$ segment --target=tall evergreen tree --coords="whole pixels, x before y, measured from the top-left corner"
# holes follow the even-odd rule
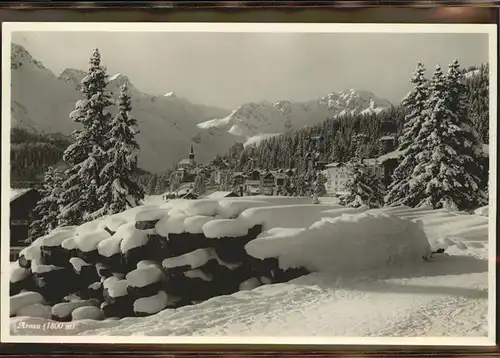
[[[63,158],[69,168],[66,173],[66,179],[62,186],[64,190],[61,199],[62,210],[59,216],[60,225],[80,225],[88,215],[99,209],[101,204],[97,194],[98,189],[101,185],[100,173],[106,162],[107,147],[110,129],[110,121],[111,115],[106,109],[113,104],[111,97],[106,91],[108,80],[105,68],[101,64],[101,57],[99,51],[95,49],[91,58],[89,69],[86,76],[82,80],[81,90],[85,98],[76,103],[76,109],[70,114],[70,118],[76,122],[82,124],[82,128],[74,131],[75,142],[69,146],[64,153]]]
[[[367,206],[371,208],[376,208],[382,206],[381,197],[379,190],[381,186],[380,181],[372,169],[367,166],[361,159],[353,161],[349,170],[349,176],[346,187],[347,187],[347,193],[341,196],[339,202],[342,205],[353,207]]]
[[[40,237],[49,233],[58,226],[58,215],[60,211],[60,198],[62,193],[63,173],[59,168],[51,166],[45,173],[43,187],[39,190],[42,196],[34,210],[36,218],[31,224],[30,227],[28,241],[31,242]]]
[[[134,138],[138,132],[137,121],[130,116],[131,106],[131,98],[128,92],[127,84],[122,84],[118,104],[118,112],[111,123],[110,136],[106,144],[107,149],[106,156],[107,162],[101,171],[100,176],[103,182],[97,191],[102,206],[92,214],[92,218],[118,213],[140,204],[144,197],[144,190],[136,182],[132,180],[133,173],[137,172],[137,155],[139,146]]]
[[[289,196],[292,194],[291,191],[291,182],[290,177],[287,176],[284,180],[282,185],[278,188],[278,192],[277,195],[284,196]]]
[[[202,195],[205,191],[205,180],[204,176],[202,172],[200,172],[196,175],[194,183],[194,192],[199,195]]]
[[[414,85],[413,89],[403,101],[403,105],[406,110],[406,114],[402,133],[399,139],[399,151],[406,151],[402,160],[394,171],[391,184],[390,184],[384,201],[389,205],[410,205],[414,204],[409,200],[408,196],[411,175],[417,163],[416,157],[421,149],[417,146],[413,146],[414,142],[418,136],[426,117],[429,95],[428,80],[424,77],[425,69],[423,63],[419,62],[415,73],[411,81]]]
[[[467,82],[467,90],[469,102],[468,115],[479,135],[482,142],[488,145],[489,141],[489,64],[482,65],[476,71],[477,74],[471,77]]]
[[[428,81],[425,76],[425,66],[420,62],[417,63],[417,68],[411,81],[414,87],[404,99],[402,104],[406,110],[406,115],[404,121],[403,131],[399,139],[399,149],[404,150],[410,146],[418,135],[425,119],[425,114],[427,102],[429,96]]]
[[[441,68],[437,66],[432,80],[431,91],[428,106],[430,110],[419,134],[412,146],[418,147],[420,151],[417,156],[417,164],[411,178],[408,200],[414,206],[430,206],[434,208],[448,208],[456,210],[471,210],[486,203],[486,196],[483,169],[480,165],[481,161],[482,149],[478,142],[477,137],[465,120],[463,105],[457,102],[463,100],[460,71],[457,60],[450,66],[447,77],[443,75]]]
[[[317,176],[317,177],[314,183],[314,194],[319,197],[324,196],[325,196],[327,192],[326,189],[325,185],[327,181],[326,177],[320,172]]]

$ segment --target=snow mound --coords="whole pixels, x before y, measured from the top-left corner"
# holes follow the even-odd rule
[[[334,218],[324,218],[308,227],[294,230],[277,228],[271,229],[246,245],[245,249],[249,255],[261,259],[278,257],[281,269],[304,267],[311,271],[321,271],[334,272],[338,274],[349,274],[366,270],[381,268],[396,262],[400,263],[421,261],[430,256],[431,248],[425,233],[420,226],[409,220],[382,213],[364,213],[360,214],[347,214]]]
[[[187,216],[182,213],[173,213],[171,216],[169,212],[169,214],[165,215],[156,223],[155,228],[157,234],[167,238],[169,233],[179,234],[185,231],[185,225],[184,223]]]
[[[123,254],[134,248],[139,247],[145,245],[148,241],[148,233],[142,230],[135,229],[135,227],[131,227],[123,233],[123,239],[120,243],[120,249]]]
[[[213,249],[198,249],[196,250],[176,257],[164,259],[162,263],[162,266],[168,269],[171,268],[186,266],[190,266],[192,270],[200,267],[207,263],[210,259],[214,258],[215,254]]]
[[[92,221],[84,223],[85,224],[80,225],[76,228],[75,233],[77,235],[83,235],[88,234],[92,232],[99,231],[103,229],[103,225],[105,222],[106,217],[102,217]]]
[[[138,299],[134,301],[134,311],[142,313],[153,314],[157,313],[166,308],[169,302],[169,298],[167,294],[163,291],[159,291],[156,295],[148,297]]]
[[[101,309],[97,307],[93,306],[85,306],[83,307],[79,307],[73,310],[71,316],[72,314],[72,321],[84,320],[88,319],[93,320],[101,320],[105,317]]]
[[[81,307],[90,306],[99,306],[99,301],[92,299],[88,300],[77,301],[58,303],[52,307],[52,315],[61,318],[68,317],[76,309]]]
[[[100,254],[106,257],[109,257],[120,252],[120,245],[126,233],[135,231],[135,222],[130,222],[124,224],[117,228],[116,232],[111,236],[103,240],[99,243],[97,247],[99,254]]]
[[[218,214],[221,210],[218,199],[200,199],[198,200],[186,200],[180,203],[173,210],[173,212],[183,212],[187,216],[195,216],[199,215],[208,216],[214,216]]]
[[[31,269],[32,273],[37,274],[42,274],[57,270],[63,269],[64,268],[53,265],[49,265],[41,264],[39,263],[39,259],[33,259],[31,263]]]
[[[125,279],[121,279],[115,276],[110,276],[103,281],[102,286],[103,284],[103,289],[107,291],[109,296],[114,298],[119,297],[121,297],[127,295],[127,288],[129,285],[128,281]]]
[[[77,248],[83,252],[89,252],[97,249],[99,243],[105,239],[109,238],[111,236],[109,232],[105,230],[100,229],[91,232],[79,234],[79,235],[74,237],[74,241]]]
[[[31,245],[25,248],[20,251],[20,256],[23,256],[28,260],[40,259],[41,255],[40,247],[42,242],[41,239],[43,238],[40,238],[34,241],[33,241]]]
[[[242,212],[239,218],[244,220],[249,223],[250,227],[257,225],[263,225],[263,229],[266,230],[277,227],[288,228],[302,228],[311,225],[323,216],[331,216],[329,213],[322,213],[336,207],[328,204],[301,204],[297,205],[282,205],[250,208]],[[340,210],[346,211],[346,207]],[[341,211],[337,213],[340,215]]]
[[[18,282],[24,279],[29,276],[29,271],[19,266],[19,262],[15,261],[10,263],[10,282],[13,283]]]
[[[239,219],[215,219],[204,224],[202,228],[204,235],[208,238],[236,237],[247,236],[248,230],[251,226],[249,226],[247,221]]]
[[[232,218],[236,217],[240,214],[247,209],[257,207],[263,207],[272,205],[269,202],[261,200],[250,200],[236,199],[230,200],[232,199],[220,200],[221,213],[224,217],[228,218]]]
[[[85,266],[89,266],[90,264],[86,262],[82,259],[77,257],[72,257],[69,261],[73,267],[76,272],[81,272],[82,267]]]
[[[261,283],[257,278],[253,277],[247,280],[246,280],[239,285],[239,290],[242,291],[247,291],[252,290],[262,285],[261,284]]]
[[[113,215],[106,218],[105,223],[106,227],[110,230],[116,233],[117,229],[128,222],[123,218],[121,216],[115,215]]]
[[[40,239],[40,246],[46,246],[51,247],[60,246],[64,240],[75,235],[76,229],[75,227],[61,227],[61,228],[54,230]]]
[[[33,317],[50,319],[51,317],[51,311],[52,307],[41,303],[36,303],[31,305],[25,306],[21,308],[17,311],[16,316],[21,317]]]
[[[200,234],[204,232],[203,231],[202,227],[208,222],[218,217],[207,216],[201,215],[197,215],[195,216],[187,217],[184,221],[185,232],[196,234]]]
[[[163,272],[158,267],[152,266],[143,266],[140,268],[138,268],[130,272],[126,275],[126,279],[130,286],[137,287],[143,287],[156,282],[161,281],[165,279]]]
[[[166,211],[167,210],[155,208],[157,209],[149,208],[145,208],[141,210],[140,210],[136,213],[134,221],[152,221],[161,219],[166,213]]]
[[[39,293],[35,292],[23,292],[16,295],[10,297],[10,315],[16,315],[19,310],[24,307],[36,304],[41,304],[45,303],[44,298]]]
[[[487,217],[489,216],[489,206],[485,206],[480,208],[479,208],[474,211],[474,214]]]

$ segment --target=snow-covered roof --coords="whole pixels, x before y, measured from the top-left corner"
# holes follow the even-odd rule
[[[190,159],[183,159],[178,163],[181,164],[189,164],[191,163]]]
[[[205,198],[210,199],[212,199],[223,198],[233,193],[232,191],[217,191],[212,193]]]
[[[339,167],[347,165],[348,163],[339,162],[335,162],[333,163],[327,164],[326,167]]]
[[[385,135],[387,136],[382,136],[380,139],[381,141],[386,140],[394,140],[395,138],[395,136],[393,135]]]
[[[396,159],[400,157],[405,154],[406,150],[396,150],[394,151],[393,151],[378,157],[377,160],[382,163],[383,162],[390,159]]]
[[[11,187],[10,194],[10,201],[12,201],[16,199],[27,192],[33,189],[29,188],[17,189],[12,189]]]

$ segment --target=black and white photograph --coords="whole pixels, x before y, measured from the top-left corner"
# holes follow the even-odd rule
[[[176,23],[19,23],[3,23],[2,116],[2,340],[11,342],[250,343],[460,344],[464,345],[495,344],[495,277],[497,38],[495,25]]]

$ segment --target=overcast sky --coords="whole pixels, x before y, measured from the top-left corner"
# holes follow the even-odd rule
[[[12,34],[13,42],[23,45],[33,56],[58,75],[66,68],[74,68],[86,70],[93,48],[99,48],[103,61],[110,75],[121,73],[128,76],[133,84],[143,92],[158,95],[173,91],[195,103],[213,105],[231,109],[245,102],[266,100],[271,101],[284,100],[301,101],[314,99],[330,92],[353,88],[372,90],[377,96],[398,103],[410,88],[409,80],[419,58],[428,69],[434,69],[436,65],[446,66],[457,57],[464,67],[486,62],[488,58],[488,38],[486,34],[357,34],[341,33],[337,34],[247,33],[199,33],[49,32],[18,32]]]

